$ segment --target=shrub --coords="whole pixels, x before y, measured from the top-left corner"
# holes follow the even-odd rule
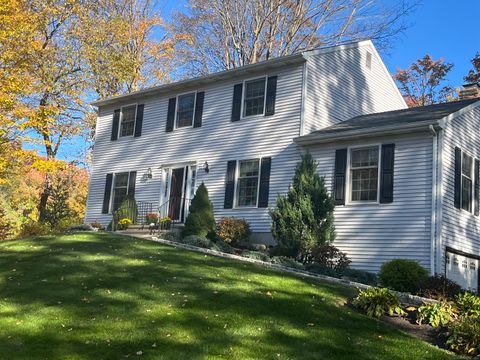
[[[181,239],[182,243],[190,245],[209,249],[213,247],[213,242],[207,238],[203,236],[195,235],[190,235]]]
[[[235,249],[233,247],[226,243],[220,240],[217,240],[213,245],[211,249],[222,252],[226,253],[233,254],[235,253]]]
[[[218,238],[226,243],[234,245],[241,243],[247,242],[251,233],[249,223],[244,219],[237,219],[233,217],[224,217],[216,224],[216,235]]]
[[[13,228],[10,223],[10,222],[7,218],[6,211],[2,208],[0,208],[0,240],[5,240],[11,237],[11,236],[13,232]]]
[[[439,302],[431,304],[426,304],[418,308],[417,323],[419,324],[426,323],[434,327],[444,326],[451,322],[456,316],[456,310],[450,302],[444,301]]]
[[[252,259],[254,259],[269,262],[270,260],[269,256],[267,254],[260,252],[256,251],[244,250],[243,252],[242,250],[241,256]]]
[[[453,323],[449,330],[446,344],[450,349],[462,354],[473,356],[480,355],[480,318],[461,318],[461,319]]]
[[[90,225],[88,224],[78,224],[80,225],[75,225],[68,227],[67,231],[69,232],[78,231],[96,231],[96,229]]]
[[[312,249],[309,257],[309,261],[320,265],[324,267],[334,269],[335,271],[340,272],[348,268],[351,261],[347,256],[347,255],[334,246],[330,244],[322,244],[316,246]]]
[[[317,171],[317,164],[311,155],[308,153],[303,155],[301,160],[297,165],[291,185],[286,196],[277,196],[276,207],[268,212],[272,220],[271,231],[274,238],[277,242],[277,254],[302,259],[316,245],[333,242],[335,235],[333,221],[334,203],[325,186],[324,178],[320,177]]]
[[[20,237],[39,236],[51,234],[51,229],[48,224],[47,224],[40,222],[29,221],[29,222],[24,223],[21,228],[21,230]]]
[[[133,221],[128,218],[121,218],[118,222],[118,229],[120,230],[124,230],[128,229],[129,225],[131,225]]]
[[[367,314],[367,315],[378,318],[386,313],[390,315],[396,314],[403,315],[404,311],[402,310],[401,305],[397,297],[386,288],[369,288],[369,289],[361,291],[357,297],[353,301],[353,305]]]
[[[173,232],[162,233],[160,237],[165,240],[173,241],[178,242],[181,240],[181,237],[179,233],[175,231],[171,231]]]
[[[118,209],[115,211],[115,215],[116,221],[126,218],[130,220],[131,224],[137,222],[138,209],[137,206],[135,199],[133,195],[129,194],[125,198]]]
[[[91,224],[89,225],[95,229],[100,230],[104,230],[104,228],[102,224],[97,221],[93,221],[95,222],[89,223]]]
[[[303,264],[291,258],[283,256],[275,256],[270,258],[270,261],[274,264],[282,265],[288,267],[296,269],[304,269],[305,267]]]
[[[398,291],[405,292],[416,293],[421,285],[428,277],[428,272],[416,261],[404,259],[394,259],[382,265],[379,275],[379,279],[382,285]]]
[[[460,315],[466,317],[480,317],[480,297],[468,292],[462,293],[464,294],[459,294],[455,297],[455,301],[459,309]]]
[[[213,213],[213,206],[209,199],[208,191],[203,182],[202,183],[197,190],[190,206],[190,212],[186,220],[184,229],[182,233],[182,236],[196,235],[204,237],[208,236],[213,237],[215,233],[215,221]]]
[[[343,270],[340,275],[341,278],[360,283],[374,286],[378,283],[377,279],[377,275],[374,273],[369,272],[350,268],[346,268],[348,269]]]
[[[429,276],[425,281],[420,284],[420,289],[418,295],[429,298],[436,299],[452,299],[462,291],[462,289],[460,285],[442,275]]]

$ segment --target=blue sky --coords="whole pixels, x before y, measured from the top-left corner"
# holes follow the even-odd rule
[[[463,78],[471,67],[470,61],[480,49],[480,29],[479,25],[480,0],[458,0],[454,1],[440,0],[423,0],[416,10],[407,21],[413,25],[395,40],[387,53],[382,54],[383,59],[391,73],[395,72],[396,68],[407,68],[412,62],[428,53],[435,59],[443,56],[447,62],[454,63],[454,67],[448,77],[452,86],[460,86],[463,82]]]

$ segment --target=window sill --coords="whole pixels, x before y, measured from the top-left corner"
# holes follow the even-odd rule
[[[349,202],[344,205],[345,206],[349,206],[353,207],[360,206],[376,206],[381,205],[380,202],[376,201],[360,201],[358,202]]]

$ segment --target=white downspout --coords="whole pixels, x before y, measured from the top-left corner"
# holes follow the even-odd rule
[[[438,187],[437,174],[438,160],[437,156],[438,146],[438,140],[437,133],[432,124],[429,127],[430,132],[432,135],[432,141],[433,145],[432,152],[433,159],[432,160],[432,188],[431,211],[431,233],[430,256],[430,274],[433,275],[435,274],[436,264],[436,257],[437,245],[436,240],[437,236],[436,232],[437,212],[437,201]]]

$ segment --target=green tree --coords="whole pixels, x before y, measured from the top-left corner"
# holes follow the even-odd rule
[[[213,212],[213,206],[209,198],[207,189],[203,182],[196,191],[195,195],[190,206],[189,214],[186,220],[184,229],[182,233],[183,237],[190,235],[208,236],[211,237],[215,232],[215,227],[216,225]]]
[[[311,250],[314,246],[333,242],[335,238],[335,232],[333,222],[334,203],[327,191],[323,178],[317,172],[317,163],[310,154],[306,153],[297,165],[292,183],[286,196],[278,196],[275,208],[269,211],[272,221],[271,231],[278,245],[278,252],[283,255],[294,257],[304,261]]]

